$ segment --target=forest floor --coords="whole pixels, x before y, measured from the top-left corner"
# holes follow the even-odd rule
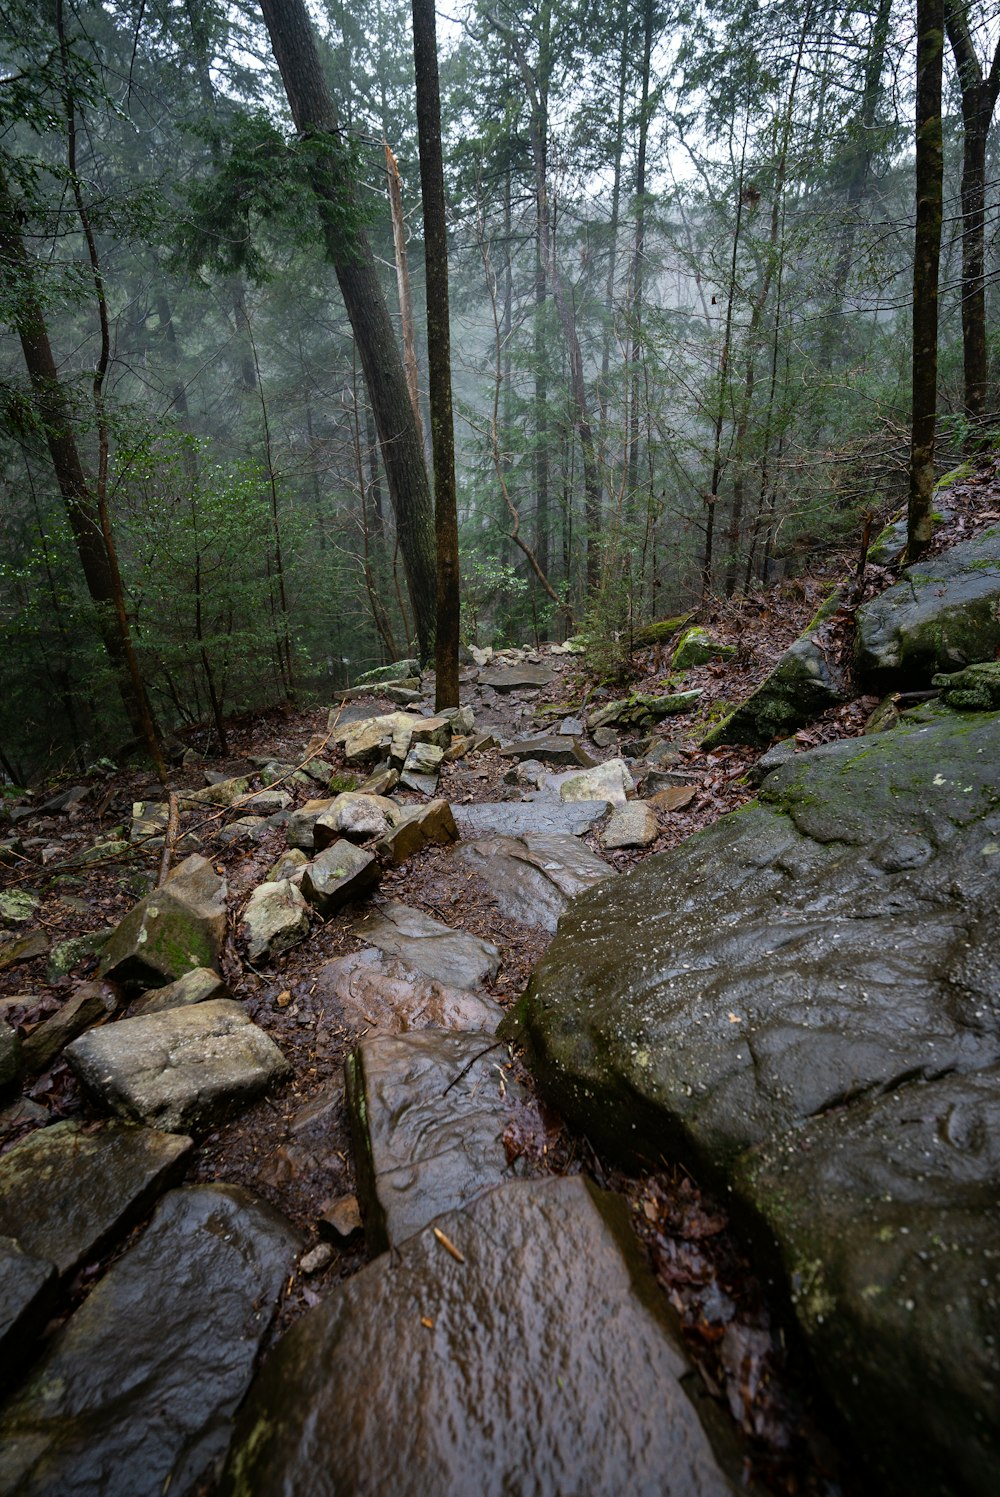
[[[781,1324],[728,1225],[724,1210],[677,1164],[639,1178],[622,1175],[537,1100],[523,1109],[506,1141],[509,1155],[538,1172],[588,1171],[598,1182],[625,1193],[657,1276],[682,1321],[688,1349],[710,1395],[729,1411],[746,1436],[746,1478],[755,1489],[791,1494],[854,1492],[861,1489],[827,1410],[816,1410],[807,1372],[786,1354]],[[286,846],[283,829],[274,826],[257,844],[216,842],[227,813],[200,828],[201,849],[229,882],[230,927],[222,966],[231,991],[292,1062],[294,1080],[199,1140],[186,1179],[246,1185],[284,1213],[314,1246],[324,1206],[354,1190],[354,1170],[342,1081],[344,1059],[365,1031],[350,1027],[324,990],[322,967],[362,945],[343,913],[315,923],[307,940],[265,969],[250,965],[237,938],[241,908]],[[736,648],[734,659],[693,669],[684,684],[703,688],[696,716],[666,719],[657,730],[680,751],[693,795],[685,808],[660,814],[659,839],[644,852],[604,852],[595,833],[584,839],[619,871],[677,844],[755,794],[745,777],[760,750],[728,747],[705,754],[696,744],[713,712],[746,696],[811,618],[832,584],[855,570],[851,557],[832,557],[822,570],[741,599],[719,603],[696,616],[715,638]],[[43,900],[33,923],[54,944],[117,923],[155,880],[159,850],[122,862],[73,865],[72,857],[130,824],[134,801],[163,801],[163,789],[145,770],[121,767],[38,787],[7,805],[36,811],[17,822],[17,836],[32,839],[27,862],[0,870],[0,889],[26,888]],[[550,936],[504,917],[483,885],[453,864],[449,849],[433,847],[384,873],[374,903],[394,898],[497,945],[503,958],[498,975],[486,988],[507,1008],[519,997]],[[298,764],[310,739],[327,731],[328,706],[321,705],[246,715],[230,722],[230,755],[171,772],[171,790],[203,785],[205,768],[219,774],[253,773],[264,757]],[[588,676],[579,656],[559,656],[554,683],[533,701],[511,692],[477,714],[477,730],[488,725],[515,739],[558,722],[556,703],[570,716],[623,693]],[[45,952],[0,969],[0,1017],[27,1035],[91,975],[97,961],[84,959],[68,976],[49,982]],[[60,1118],[94,1116],[68,1065],[61,1059],[0,1112],[0,1154],[32,1130]],[[437,793],[454,804],[522,798],[510,760],[489,749],[444,765]],[[364,1245],[355,1239],[314,1274],[299,1272],[288,1281],[271,1339],[368,1261]],[[1000,484],[993,464],[948,491],[950,515],[935,544],[950,545],[1000,517]],[[861,733],[877,699],[859,696],[796,735],[800,747]],[[628,689],[664,691],[669,667],[669,648],[635,653]],[[73,808],[47,814],[41,809],[54,791],[72,784],[87,791]],[[68,1308],[73,1309],[107,1268],[106,1259],[83,1269]],[[890,571],[870,567],[857,597],[858,603],[894,580]],[[838,617],[836,649],[850,650],[852,611]],[[394,709],[375,695],[365,706],[373,714]],[[204,733],[181,735],[203,751]],[[619,747],[597,751],[587,742],[594,758],[612,757]],[[299,804],[315,792],[290,785]],[[314,1145],[316,1119],[322,1120],[323,1148]]]

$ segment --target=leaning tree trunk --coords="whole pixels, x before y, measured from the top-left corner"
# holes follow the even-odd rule
[[[943,169],[942,114],[941,116],[944,0],[917,0],[916,182],[916,224],[913,270],[912,414],[907,558],[912,561],[926,550],[932,534],[931,502],[933,490],[937,386],[939,261],[942,224]]]
[[[429,374],[429,402],[435,489],[435,523],[437,559],[436,711],[459,706],[459,561],[456,483],[450,359],[450,330],[448,280],[448,253],[441,136],[439,84],[434,0],[412,0],[416,100],[425,244],[427,337]]]
[[[325,146],[311,158],[311,183],[318,205],[329,260],[333,266],[356,341],[376,423],[414,615],[420,656],[427,661],[434,653],[436,596],[434,521],[429,481],[401,360],[368,238],[358,223],[345,231],[345,212],[355,214],[354,190],[345,151],[341,145],[336,112],[323,74],[304,0],[259,0],[296,127],[301,134]]]

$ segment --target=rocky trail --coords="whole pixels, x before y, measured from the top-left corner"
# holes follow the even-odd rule
[[[225,762],[180,743],[169,788],[109,767],[9,806],[0,897],[0,1338],[7,1399],[0,1409],[0,1492],[602,1492],[858,1492],[866,1465],[883,1489],[986,1492],[996,1474],[996,1076],[1000,1062],[994,822],[1000,805],[1000,693],[990,673],[1000,645],[1000,542],[987,485],[956,496],[924,589],[912,573],[891,590],[923,609],[912,629],[888,604],[892,557],[872,564],[864,592],[848,599],[816,580],[774,616],[761,604],[667,627],[640,652],[634,690],[597,689],[571,645],[476,654],[464,669],[459,711],[433,713],[433,681],[407,662],[317,708],[236,723]],[[894,1388],[914,1401],[887,1437]],[[918,1169],[941,1136],[951,1153]]]

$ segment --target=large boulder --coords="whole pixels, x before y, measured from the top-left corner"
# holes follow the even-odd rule
[[[0,1413],[0,1491],[28,1497],[101,1492],[102,1497],[161,1497],[167,1490],[180,1494],[197,1490],[226,1453],[234,1415],[251,1380],[256,1356],[299,1246],[298,1234],[275,1211],[237,1186],[201,1185],[168,1193],[139,1242],[109,1270],[49,1347],[27,1381]]]
[[[1000,650],[1000,524],[937,556],[905,568],[901,581],[858,610],[855,668],[864,685],[874,691],[928,688],[935,673],[953,673],[972,663],[992,661]]]
[[[578,1178],[510,1183],[437,1223],[459,1256],[451,1256],[431,1227],[363,1270],[297,1323],[269,1359],[240,1418],[221,1492],[226,1497],[285,1491],[330,1497],[335,1493],[392,1493],[394,1497],[465,1497],[469,1493],[657,1494],[661,1497],[720,1497],[735,1490],[720,1470],[684,1386],[689,1367],[668,1322],[668,1310],[632,1235],[623,1202]]]
[[[838,742],[798,756],[765,779],[758,802],[575,901],[531,980],[520,1018],[541,1086],[590,1137],[634,1158],[678,1153],[743,1202],[763,1244],[780,1239],[787,1285],[828,1389],[858,1424],[888,1488],[908,1492],[995,1491],[1000,1478],[1000,1407],[991,1388],[967,1397],[968,1378],[995,1379],[996,1346],[981,1334],[998,1301],[992,1226],[969,1226],[997,1189],[992,1115],[1000,1104],[1000,925],[995,916],[1000,847],[1000,713],[958,715],[939,706],[883,735]],[[948,1435],[949,1409],[964,1401],[965,1413]],[[953,1454],[968,1434],[967,1456]]]

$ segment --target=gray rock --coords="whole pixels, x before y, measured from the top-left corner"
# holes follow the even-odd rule
[[[656,815],[651,807],[640,801],[633,801],[615,808],[601,836],[601,845],[609,850],[631,848],[644,848],[650,846],[656,839],[659,833],[659,827]]]
[[[427,745],[445,750],[450,745],[453,729],[453,718],[443,713],[429,715],[421,718],[411,734],[412,745]]]
[[[470,706],[461,706],[457,708],[449,708],[442,711],[439,716],[447,718],[451,724],[452,734],[467,736],[474,732],[475,724],[475,719],[473,711]]]
[[[316,820],[313,830],[315,851],[319,851],[340,838],[360,843],[385,835],[399,820],[402,814],[401,807],[384,796],[343,791]]]
[[[0,1235],[0,1387],[11,1380],[21,1362],[26,1359],[38,1334],[53,1308],[58,1277],[54,1266],[50,1261],[28,1254],[13,1237]]]
[[[179,793],[178,802],[181,809],[196,809],[203,806],[230,807],[247,795],[249,788],[249,778],[244,775],[230,778],[215,779],[203,788],[196,791],[184,791]]]
[[[276,882],[265,882],[255,889],[244,909],[241,927],[245,935],[248,955],[251,961],[270,960],[290,949],[304,939],[309,930],[308,906],[299,888],[287,878]]]
[[[264,790],[248,797],[244,803],[247,810],[263,817],[269,816],[276,812],[286,809],[292,804],[292,795],[286,791],[278,790]]]
[[[402,1497],[561,1493],[605,1497],[625,1492],[663,1497],[719,1497],[734,1491],[719,1470],[683,1383],[689,1368],[668,1323],[666,1305],[630,1232],[624,1202],[576,1178],[508,1183],[438,1223],[464,1260],[452,1259],[430,1228],[361,1271],[294,1326],[268,1361],[241,1415],[221,1490],[224,1497],[288,1490],[316,1497],[380,1491]]]
[[[260,1095],[268,1086],[289,1076],[291,1068],[274,1042],[249,1019],[239,1003],[216,1000],[127,1020],[82,1035],[66,1049],[66,1056],[82,1084],[114,1113],[174,1132],[207,1126]]]
[[[459,844],[454,860],[473,871],[486,884],[504,915],[523,924],[554,932],[561,916],[574,896],[616,872],[608,864],[569,834],[528,833],[519,838],[498,836]]]
[[[81,1266],[99,1256],[147,1214],[155,1200],[181,1172],[193,1145],[190,1138],[108,1119],[91,1125],[69,1120],[35,1130],[0,1159],[0,1234],[15,1237],[26,1254],[53,1263],[61,1279],[71,1277]]]
[[[15,889],[0,893],[0,923],[11,925],[26,924],[34,918],[41,904],[40,897],[30,891]]]
[[[519,740],[504,747],[500,751],[503,756],[524,759],[533,759],[544,763],[593,767],[595,761],[585,752],[576,738],[565,734],[560,729],[560,733]]]
[[[607,800],[570,804],[534,802],[488,802],[464,805],[456,804],[453,809],[460,836],[472,838],[494,835],[508,836],[565,834],[579,837],[585,835],[607,811]]]
[[[855,667],[861,681],[872,691],[927,688],[936,673],[955,672],[970,664],[994,659],[1000,646],[1000,528],[995,525],[971,539],[935,557],[906,568],[900,581],[857,611]]]
[[[355,922],[353,932],[360,940],[375,946],[390,956],[397,956],[431,977],[450,986],[473,989],[479,987],[484,979],[495,977],[500,965],[500,953],[493,944],[475,936],[456,930],[398,901],[389,901],[380,909]]]
[[[540,665],[508,665],[481,670],[479,677],[480,684],[500,693],[505,694],[515,691],[540,689],[550,684],[554,675],[553,667]]]
[[[418,705],[423,700],[424,694],[419,688],[401,685],[384,687],[384,693],[387,698],[396,705],[404,708]]]
[[[337,797],[310,799],[305,805],[292,813],[287,824],[286,835],[289,847],[311,854],[314,849],[314,830],[316,821],[332,807]]]
[[[174,981],[196,966],[217,967],[226,927],[226,884],[206,859],[194,854],[176,867],[163,886],[142,899],[118,926],[104,948],[97,974],[127,985],[155,986]]]
[[[375,770],[363,783],[359,788],[359,793],[382,797],[388,797],[399,782],[399,770],[389,766],[384,766]]]
[[[387,758],[396,767],[402,765],[410,746],[413,733],[422,720],[419,716],[402,711],[364,719],[360,722],[349,724],[343,732],[343,750],[347,764],[351,766],[371,764]],[[340,729],[333,736],[334,740],[340,737]]]
[[[307,865],[309,860],[303,851],[297,847],[292,847],[285,851],[275,862],[267,872],[267,882],[280,882],[286,879],[294,881],[300,881],[302,872]]]
[[[370,948],[325,963],[316,975],[316,990],[320,1002],[335,1001],[348,1025],[359,1029],[367,1025],[385,1033],[394,1034],[433,1026],[440,1029],[494,1032],[504,1012],[487,994],[454,987],[431,978],[397,958]]]
[[[430,744],[415,744],[407,754],[400,779],[405,782],[407,776],[437,776],[444,754],[443,748]]]
[[[136,1002],[132,1011],[134,1017],[218,999],[231,999],[232,995],[223,978],[210,968],[197,968],[180,980],[163,988],[156,989]]]
[[[617,742],[618,736],[613,728],[605,726],[599,726],[593,729],[591,736],[598,748],[605,749],[614,746]]]
[[[458,832],[451,806],[444,799],[433,799],[428,804],[404,809],[392,830],[378,842],[376,849],[380,857],[387,858],[393,866],[398,866],[428,845],[446,845],[458,839]]]
[[[559,787],[560,799],[564,802],[589,802],[601,800],[613,805],[623,805],[629,794],[634,793],[635,786],[625,761],[620,758],[612,758],[581,774],[563,779]]]
[[[270,1208],[236,1186],[204,1185],[172,1192],[163,1199],[147,1232],[96,1286],[0,1416],[0,1490],[30,1497],[99,1492],[105,1497],[162,1497],[163,1492],[189,1493],[227,1450],[234,1414],[250,1383],[257,1351],[300,1245],[296,1232]]]
[[[792,760],[797,752],[797,745],[794,738],[788,738],[780,741],[764,752],[747,773],[747,778],[752,785],[759,786],[769,774]]]
[[[216,834],[216,841],[224,846],[242,842],[258,842],[268,829],[268,821],[260,816],[251,815],[239,818],[218,830]]]
[[[380,868],[374,854],[342,839],[318,854],[304,871],[302,879],[302,895],[325,918],[346,904],[367,894],[377,885],[380,875]]]
[[[785,1281],[813,1359],[876,1477],[878,1490],[914,1494],[958,1493],[992,1497],[1000,1483],[1000,1346],[997,1335],[1000,1288],[1000,1067],[974,1074],[941,1076],[819,1118],[747,1155],[733,1183],[777,1242]]]
[[[435,797],[439,781],[438,774],[426,775],[404,769],[400,775],[399,783],[401,788],[430,797]]]
[[[0,1095],[4,1094],[17,1085],[21,1078],[24,1068],[21,1041],[17,1031],[5,1021],[0,1020]]]
[[[995,918],[995,888],[1000,859],[1000,715],[945,716],[929,725],[902,725],[889,735],[833,743],[797,756],[765,781],[759,801],[574,901],[530,983],[523,1010],[540,1078],[566,1114],[614,1146],[653,1151],[670,1139],[717,1174],[741,1151],[851,1098],[896,1085],[903,1077],[986,1066],[1000,1053],[1000,931]]]
[[[119,1001],[109,986],[100,982],[88,982],[80,985],[55,1014],[48,1017],[32,1031],[23,1044],[23,1056],[26,1069],[32,1074],[45,1070],[66,1045],[93,1025],[102,1022],[115,1012]]]
[[[346,1076],[360,1198],[368,1246],[375,1253],[400,1244],[443,1212],[458,1209],[513,1175],[504,1146],[504,1134],[523,1090],[498,1067],[508,1057],[505,1047],[482,1033],[445,1033],[433,1028],[396,1035],[374,1035],[363,1040],[347,1059]]]
[[[655,695],[636,692],[625,698],[610,703],[592,712],[589,719],[591,729],[614,726],[616,730],[648,728],[666,717],[690,711],[703,694],[701,688],[686,691]]]

